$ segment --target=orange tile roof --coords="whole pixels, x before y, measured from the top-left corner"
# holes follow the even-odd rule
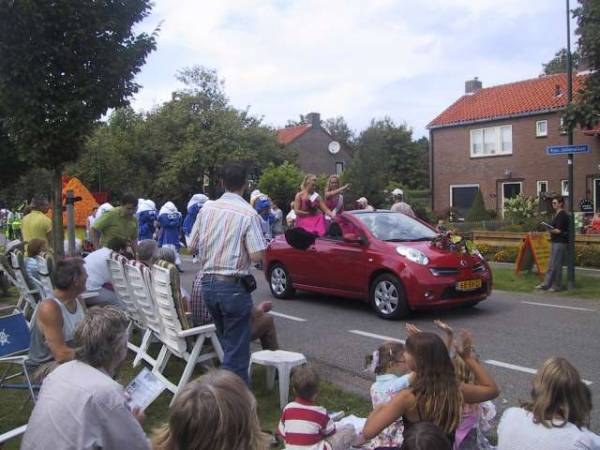
[[[562,73],[507,84],[484,88],[472,94],[465,94],[428,124],[426,128],[433,128],[478,121],[483,121],[544,111],[560,109],[566,106],[567,100],[567,79],[566,74]],[[573,77],[573,92],[576,93],[585,75],[580,74]],[[560,87],[560,95],[556,97],[556,86]]]
[[[277,130],[277,140],[279,144],[284,146],[289,144],[293,141],[300,136],[312,126],[309,124],[304,124],[298,126],[285,128]]]

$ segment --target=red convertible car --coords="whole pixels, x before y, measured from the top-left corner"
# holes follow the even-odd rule
[[[352,211],[340,214],[330,226],[326,235],[318,238],[306,251],[289,246],[284,236],[279,236],[270,243],[266,252],[265,273],[273,296],[277,298],[290,298],[296,289],[338,296],[368,300],[379,316],[388,319],[401,318],[413,310],[463,304],[474,305],[485,299],[492,290],[492,274],[484,258],[476,251],[466,254],[432,247],[431,241],[438,235],[429,225],[403,214],[386,211]]]

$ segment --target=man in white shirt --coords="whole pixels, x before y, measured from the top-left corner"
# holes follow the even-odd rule
[[[397,188],[392,191],[393,200],[394,202],[391,208],[391,212],[399,212],[414,218],[415,214],[410,205],[403,201],[403,193],[402,189]]]
[[[21,450],[44,449],[79,450],[106,449],[150,450],[150,444],[141,426],[144,416],[139,409],[130,410],[123,387],[112,379],[127,355],[128,326],[129,322],[124,312],[112,307],[93,308],[75,330],[75,338],[79,345],[76,351],[75,360],[62,364],[52,371],[45,379],[22,441]]]
[[[86,289],[92,291],[98,291],[98,295],[90,298],[86,298],[86,306],[100,306],[113,305],[124,309],[125,307],[116,295],[112,286],[112,281],[108,267],[107,262],[112,252],[123,253],[127,248],[127,242],[121,238],[111,238],[108,242],[106,247],[102,247],[88,255],[84,258],[85,266],[88,276],[86,284]]]

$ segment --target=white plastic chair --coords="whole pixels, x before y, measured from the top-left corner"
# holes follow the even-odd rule
[[[178,289],[178,282],[173,286],[171,279],[178,280],[179,275],[174,265],[166,262],[161,261],[152,267],[152,289],[154,298],[158,307],[159,316],[162,323],[160,339],[164,345],[157,358],[157,363],[153,369],[153,373],[162,380],[175,397],[179,391],[189,380],[196,364],[216,358],[221,362],[223,361],[223,352],[216,333],[216,327],[212,324],[186,329],[182,325],[175,306],[175,302],[180,300]],[[177,385],[165,378],[162,373],[171,355],[175,356],[186,361],[186,365]],[[214,351],[202,353],[204,343],[207,338],[211,341]],[[186,338],[191,339],[191,351],[188,351],[188,345]]]
[[[129,261],[124,267],[125,271],[125,275],[128,282],[132,299],[136,305],[140,314],[145,320],[144,324],[146,328],[136,356],[133,362],[133,367],[135,367],[143,360],[150,364],[153,368],[156,364],[156,360],[148,352],[149,345],[154,340],[159,340],[162,332],[158,308],[152,296],[151,273],[150,269],[142,263],[134,261]]]
[[[51,255],[37,255],[36,259],[38,263],[40,279],[38,280],[34,280],[39,286],[42,293],[42,297],[45,298],[52,296],[54,288],[52,280],[53,263],[53,259]]]
[[[249,374],[251,378],[252,363],[266,366],[267,387],[270,391],[274,388],[275,370],[278,370],[279,382],[280,408],[283,408],[288,402],[289,388],[291,372],[294,367],[307,363],[306,357],[303,354],[281,350],[271,351],[273,350],[263,350],[252,353],[249,368]]]
[[[129,284],[125,272],[124,264],[127,262],[127,259],[113,252],[107,261],[108,268],[110,273],[113,288],[116,295],[125,306],[128,315],[132,325],[145,332],[146,328],[146,323],[145,318],[139,310],[135,301],[132,296]],[[141,348],[129,341],[127,345],[130,350],[137,354]]]

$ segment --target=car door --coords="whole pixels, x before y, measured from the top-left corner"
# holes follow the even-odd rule
[[[344,241],[342,236],[335,238],[320,238],[315,242],[316,252],[319,256],[315,261],[314,274],[320,286],[332,289],[354,292],[364,292],[367,288],[367,265],[366,257],[368,245],[366,239],[361,243]],[[360,230],[344,217],[338,217],[337,220],[343,232],[361,236]]]
[[[292,248],[286,251],[286,255],[284,262],[289,272],[294,284],[311,285],[316,285],[315,270],[314,265],[318,259],[317,254],[316,245],[314,244],[305,250],[301,250]]]

